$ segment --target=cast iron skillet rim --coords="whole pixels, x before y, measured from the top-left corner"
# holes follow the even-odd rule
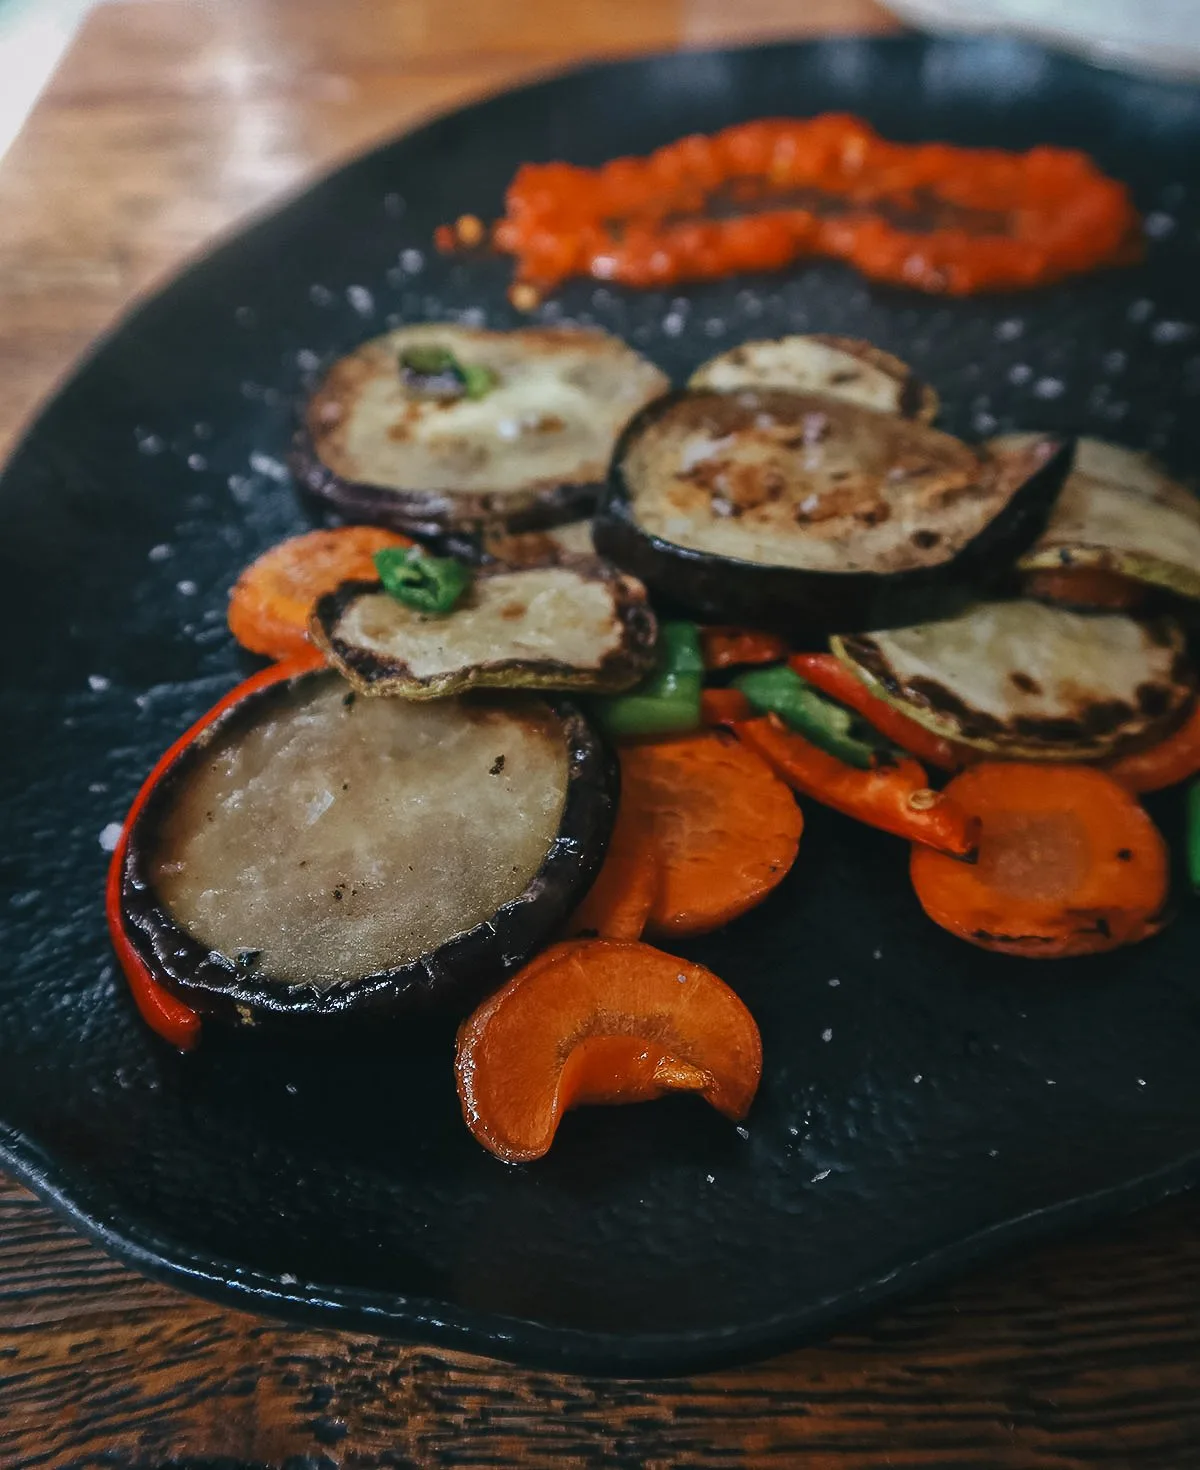
[[[925,1287],[948,1281],[1022,1243],[1044,1241],[1120,1213],[1129,1213],[1200,1185],[1200,1150],[1164,1169],[1000,1222],[807,1310],[780,1313],[748,1327],[708,1328],[664,1334],[617,1334],[562,1327],[367,1289],[318,1286],[302,1294],[274,1276],[232,1262],[180,1252],[119,1210],[84,1206],[29,1135],[0,1123],[0,1164],[102,1249],[152,1279],[225,1306],[260,1312],[286,1321],[369,1332],[394,1339],[478,1353],[529,1368],[616,1377],[668,1377],[764,1360]]]

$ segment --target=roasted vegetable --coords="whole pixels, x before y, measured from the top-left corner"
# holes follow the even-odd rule
[[[788,789],[766,763],[723,731],[712,730],[685,737],[630,746],[621,750],[622,805],[632,806],[648,822],[660,877],[647,922],[647,932],[662,938],[708,933],[760,904],[784,878],[796,859],[804,818]]]
[[[873,693],[856,671],[830,653],[804,653],[793,655],[788,662],[798,675],[833,699],[855,711],[889,742],[912,755],[924,764],[943,770],[956,770],[978,756],[977,752],[939,736]]]
[[[500,525],[516,531],[588,515],[596,500],[615,438],[629,416],[666,387],[666,377],[631,348],[603,332],[545,328],[492,333],[439,322],[404,327],[372,340],[334,364],[309,405],[295,448],[292,465],[300,483],[350,520],[369,521],[428,536]],[[432,370],[423,374],[405,365],[416,360]]]
[[[1200,773],[1200,701],[1193,705],[1184,723],[1156,743],[1105,762],[1104,770],[1128,790],[1137,793],[1148,793],[1175,785]]]
[[[521,566],[555,564],[596,555],[591,522],[591,518],[569,522],[543,530],[511,533],[504,530],[491,530],[484,534],[480,550],[483,559],[501,562],[508,566]]]
[[[1187,858],[1188,876],[1193,890],[1200,892],[1200,781],[1195,781],[1189,788],[1187,794]]]
[[[183,1002],[161,983],[130,938],[124,909],[123,894],[130,830],[164,775],[206,728],[253,693],[323,666],[321,655],[307,644],[297,656],[258,671],[219,700],[217,704],[178,738],[156,763],[135,796],[109,863],[106,886],[105,908],[110,940],[139,1012],[149,1027],[182,1052],[193,1049],[201,1040],[201,1018],[197,1011]]]
[[[653,671],[628,693],[597,700],[594,705],[595,716],[604,729],[615,738],[634,738],[685,732],[699,727],[703,666],[697,627],[685,621],[664,623],[660,626]]]
[[[1145,454],[1089,437],[1078,440],[1075,461],[1043,534],[1019,561],[1022,570],[1088,569],[1114,573],[1132,581],[1162,588],[1189,598],[1200,598],[1200,500]],[[991,442],[1003,454],[1027,445],[1036,435],[1012,434]]]
[[[249,651],[277,659],[296,657],[311,649],[307,634],[309,615],[318,598],[349,579],[374,575],[374,555],[382,549],[411,546],[408,539],[381,528],[358,526],[308,532],[274,545],[242,572],[229,597],[228,624],[234,638]]]
[[[594,534],[599,551],[642,579],[652,591],[704,621],[746,624],[799,639],[925,617],[962,588],[997,579],[1040,532],[1070,462],[1070,445],[1050,437],[1007,454],[986,455],[926,426],[825,396],[764,389],[722,393],[704,390],[667,395],[638,414],[618,443]]]
[[[952,799],[930,788],[924,770],[912,759],[904,756],[893,763],[862,771],[836,758],[788,728],[773,714],[734,725],[737,737],[793,789],[863,823],[960,858],[973,853],[978,828]]]
[[[936,734],[995,756],[1067,761],[1096,759],[1157,740],[1178,724],[1192,700],[1193,678],[1180,629],[1168,618],[1145,624],[1119,613],[1083,614],[1029,600],[978,603],[957,618],[832,640],[833,651],[865,681],[872,692]]]
[[[347,679],[366,694],[398,694],[413,700],[438,699],[474,687],[614,691],[631,687],[653,666],[656,626],[642,585],[596,559],[547,566],[511,569],[495,563],[478,569],[469,591],[449,614],[433,617],[404,605],[371,582],[348,582],[316,604],[309,635]]]
[[[734,681],[734,688],[744,695],[756,713],[774,713],[790,728],[804,735],[822,750],[859,769],[868,770],[889,747],[868,724],[842,705],[823,695],[786,664],[746,671]]]
[[[722,670],[743,665],[770,664],[786,658],[789,651],[786,641],[777,635],[755,629],[732,626],[709,626],[701,629],[700,636],[704,665],[707,670]]]
[[[564,1112],[575,1106],[643,1102],[674,1091],[695,1092],[734,1121],[746,1116],[758,1086],[762,1064],[761,1040],[753,1018],[734,992],[707,969],[642,944],[593,940],[566,942],[537,957],[470,1017],[459,1032],[456,1071],[464,1118],[473,1135],[487,1149],[508,1164],[533,1160],[547,1153]]]
[[[435,615],[449,613],[469,587],[471,579],[470,569],[455,557],[432,557],[421,547],[383,549],[374,556],[374,568],[385,591],[410,611]]]
[[[806,393],[818,393],[845,400],[870,409],[928,423],[936,417],[939,405],[935,390],[920,382],[905,362],[860,339],[820,334],[747,341],[705,362],[690,376],[688,388],[722,391],[770,388]]]
[[[984,762],[952,779],[945,794],[980,823],[978,854],[974,864],[955,863],[928,849],[913,847],[910,875],[922,908],[937,924],[979,947],[1031,958],[1054,958],[1097,953],[1143,939],[1161,929],[1168,888],[1168,858],[1164,840],[1134,796],[1102,772],[1086,767]]]
[[[334,673],[322,669],[257,689],[217,716],[167,762],[133,818],[120,878],[123,929],[157,981],[194,1009],[236,1023],[305,1023],[378,1018],[430,1008],[466,1008],[537,948],[573,909],[599,868],[614,813],[617,773],[578,711],[526,695],[430,703],[361,699]]]

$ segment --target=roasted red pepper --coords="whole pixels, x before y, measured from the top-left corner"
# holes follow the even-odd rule
[[[123,824],[122,832],[109,864],[106,889],[106,916],[113,947],[141,1016],[152,1029],[171,1044],[184,1051],[194,1049],[201,1037],[201,1016],[160,984],[154,977],[129,938],[123,921],[122,880],[129,833],[135,820],[162,775],[184,749],[221,714],[252,692],[324,664],[323,656],[315,649],[261,670],[232,689],[168,748],[153,768],[136,795]]]
[[[956,771],[980,756],[970,748],[937,735],[875,695],[862,681],[833,654],[802,653],[791,656],[789,663],[793,670],[817,689],[852,709],[887,739],[925,763],[945,770]]]
[[[948,797],[929,788],[925,770],[914,760],[906,758],[866,770],[847,765],[789,729],[773,714],[734,725],[738,738],[760,755],[791,788],[866,824],[957,857],[968,857],[976,847],[979,827]]]
[[[754,710],[746,696],[737,689],[727,688],[723,689],[703,689],[701,696],[701,723],[707,726],[725,725],[754,718]]]
[[[789,649],[786,641],[777,635],[748,628],[733,626],[707,626],[700,629],[700,637],[705,669],[716,670],[739,666],[776,662],[787,658]]]

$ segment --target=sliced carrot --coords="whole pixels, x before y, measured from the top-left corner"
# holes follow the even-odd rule
[[[715,726],[733,723],[740,720],[753,718],[755,712],[745,695],[738,689],[727,688],[723,689],[703,689],[701,695],[701,723],[707,726]]]
[[[595,940],[556,945],[515,975],[461,1026],[457,1040],[456,1073],[464,1119],[479,1143],[507,1163],[536,1160],[548,1151],[563,1113],[576,1105],[644,1102],[674,1091],[695,1092],[730,1119],[742,1119],[749,1109],[762,1074],[761,1040],[753,1017],[733,991],[708,970],[642,943]]]
[[[979,758],[977,752],[928,730],[877,696],[838,657],[828,653],[803,653],[791,656],[789,663],[793,670],[819,690],[852,709],[888,740],[926,764],[945,770],[957,770]]]
[[[924,848],[913,848],[910,871],[916,894],[926,914],[945,929],[981,947],[1005,953],[1044,959],[1095,953],[1140,940],[1159,930],[1168,890],[1168,857],[1164,840],[1134,796],[1106,774],[1092,767],[984,762],[951,780],[946,793],[981,822],[978,855],[975,864],[956,863]]]
[[[622,802],[634,805],[651,824],[660,877],[646,931],[660,936],[701,934],[716,928],[758,905],[782,880],[795,860],[804,820],[787,786],[774,775],[768,765],[725,732],[712,730],[681,738],[624,747],[621,753]]]
[[[1134,608],[1144,600],[1144,589],[1141,584],[1118,572],[1092,567],[1064,567],[1060,568],[1034,570],[1025,576],[1025,591],[1032,597],[1073,607],[1124,610]]]
[[[323,656],[310,645],[300,657],[259,671],[233,688],[173,743],[154,766],[139,789],[128,812],[108,867],[105,900],[105,908],[110,940],[137,1007],[145,1022],[169,1043],[184,1051],[194,1049],[201,1037],[201,1016],[157,981],[128,936],[123,916],[122,883],[130,829],[163,774],[190,743],[220,715],[254,691],[323,665]]]
[[[735,725],[737,737],[764,758],[775,772],[796,790],[864,823],[961,858],[970,854],[975,847],[975,825],[954,800],[929,788],[926,772],[916,761],[905,756],[895,763],[864,770],[844,763],[786,727],[774,714]]]
[[[622,799],[602,868],[586,897],[571,918],[567,931],[573,935],[586,935],[615,940],[638,940],[642,936],[654,904],[660,881],[659,863],[651,821],[633,800]]]
[[[753,629],[734,626],[709,626],[700,628],[701,645],[705,667],[713,671],[741,665],[777,662],[786,658],[789,650],[786,641],[777,635]]]
[[[243,571],[231,593],[227,619],[232,634],[248,651],[278,659],[297,656],[310,647],[306,632],[310,610],[317,599],[347,580],[375,578],[373,555],[383,548],[412,545],[409,539],[378,527],[350,526],[332,530],[318,530],[293,537],[268,550]]]
[[[1147,793],[1173,786],[1200,773],[1200,701],[1196,702],[1184,724],[1164,739],[1146,749],[1117,757],[1104,763],[1101,768],[1128,790],[1137,793]]]

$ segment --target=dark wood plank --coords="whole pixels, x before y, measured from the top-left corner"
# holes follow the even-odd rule
[[[359,1334],[299,1330],[200,1303],[138,1278],[92,1249],[15,1184],[0,1184],[0,1466],[148,1467],[175,1460],[231,1462],[298,1470],[332,1467],[573,1466],[630,1470],[754,1465],[873,1470],[892,1465],[942,1470],[1067,1470],[1100,1465],[1180,1470],[1200,1464],[1200,1197],[1185,1198],[1072,1243],[1048,1247],[981,1273],[823,1344],[742,1369],[654,1383],[572,1378],[515,1369],[466,1355],[403,1347]]]

